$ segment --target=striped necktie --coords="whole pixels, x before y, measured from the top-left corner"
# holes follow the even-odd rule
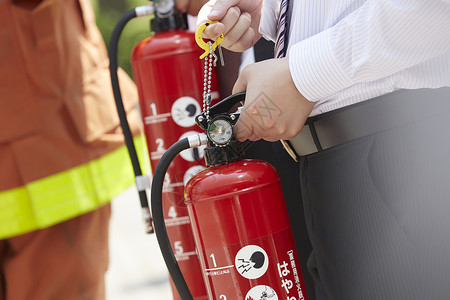
[[[280,6],[280,14],[278,19],[277,28],[277,34],[275,46],[275,58],[281,58],[285,56],[286,54],[287,46],[287,42],[286,40],[288,28],[287,23],[288,1],[289,0],[282,0]]]

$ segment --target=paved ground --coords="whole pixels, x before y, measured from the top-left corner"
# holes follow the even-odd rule
[[[144,231],[140,213],[140,207],[136,189],[133,187],[127,190],[112,202],[113,208],[110,231],[110,266],[106,276],[107,300],[172,300],[172,294],[168,278],[168,274],[157,244],[156,235],[147,235]]]

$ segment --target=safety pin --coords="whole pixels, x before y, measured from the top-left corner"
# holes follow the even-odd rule
[[[203,31],[210,25],[216,23],[218,23],[218,21],[210,21],[200,25],[196,31],[195,36],[196,41],[200,48],[201,48],[206,51],[200,56],[200,59],[202,59],[208,55],[210,53],[211,49],[208,43],[207,43],[203,40],[202,35]],[[212,51],[216,51],[215,50],[220,44],[223,40],[224,38],[223,34],[220,34],[216,39],[213,44],[212,47]],[[219,54],[221,57],[221,62],[223,66],[223,59],[221,53],[221,49],[219,49],[220,53]]]

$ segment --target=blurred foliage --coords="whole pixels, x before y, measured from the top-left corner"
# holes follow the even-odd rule
[[[142,0],[91,0],[96,16],[96,21],[107,47],[109,47],[109,44],[112,33],[117,23],[122,15],[129,10],[142,5],[147,5],[150,1]],[[131,20],[125,27],[120,38],[118,48],[118,64],[132,77],[131,66],[131,54],[135,45],[150,35],[150,17],[142,17]]]

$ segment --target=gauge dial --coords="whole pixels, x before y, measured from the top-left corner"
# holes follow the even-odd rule
[[[173,8],[174,6],[173,1],[155,1],[156,3],[155,2],[157,9],[157,14],[159,14],[163,16],[166,16],[173,12]]]
[[[228,145],[228,144],[231,140],[233,136],[233,129],[231,123],[227,120],[223,118],[217,118],[219,119],[212,120],[212,121],[208,128],[207,133],[208,136],[211,141],[217,146],[221,147]]]

